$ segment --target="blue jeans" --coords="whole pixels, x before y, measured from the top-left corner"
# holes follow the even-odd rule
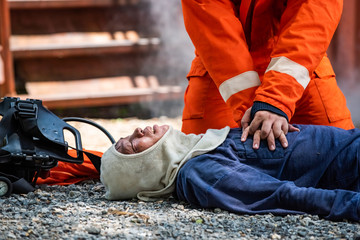
[[[287,137],[289,144],[289,148],[283,149],[277,140],[276,145],[276,151],[268,150],[266,141],[261,142],[259,150],[253,150],[251,138],[244,143],[240,142],[241,130],[237,128],[231,130],[226,140],[214,151],[201,155],[189,160],[180,170],[177,178],[176,191],[178,198],[199,207],[206,208],[218,207],[232,212],[244,214],[256,214],[271,213],[280,215],[309,213],[318,215],[327,219],[340,220],[345,218],[358,221],[360,212],[360,183],[359,179],[360,129],[348,130],[325,126],[297,125],[301,131],[288,133]]]

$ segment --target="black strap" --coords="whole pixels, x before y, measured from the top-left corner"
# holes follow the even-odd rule
[[[86,151],[82,151],[90,160],[100,175],[101,160],[101,157],[100,157],[96,155]]]
[[[31,192],[33,192],[35,190],[34,186],[33,186],[23,178],[21,178],[16,181],[12,183],[13,191],[14,193],[25,194]]]
[[[0,140],[3,141],[6,136],[8,132],[13,132],[15,131],[13,126],[12,124],[14,120],[14,114],[16,111],[16,109],[14,108],[10,108],[3,116],[2,121],[1,119],[0,130]]]
[[[101,157],[99,156],[84,150],[77,149],[72,147],[69,148],[71,148],[82,153],[83,154],[85,154],[90,160],[100,175],[101,160]]]
[[[9,132],[13,132],[15,131],[13,123],[14,119],[14,114],[16,111],[16,109],[12,108],[10,108],[3,116],[2,120],[1,118],[0,131],[0,145],[3,146],[7,144],[7,133]],[[0,163],[5,163],[9,161],[11,153],[2,149],[3,153],[4,154],[0,156]]]

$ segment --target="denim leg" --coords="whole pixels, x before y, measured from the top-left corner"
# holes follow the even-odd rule
[[[279,177],[280,180],[291,180],[298,186],[313,187],[329,189],[345,189],[355,191],[360,191],[359,170],[359,163],[360,159],[359,155],[360,145],[360,130],[346,130],[325,126],[309,126],[300,126],[301,131],[297,134],[288,133],[289,144],[290,148],[286,149],[285,158],[286,163]]]
[[[296,132],[288,133],[287,137],[289,144],[289,148],[283,149],[278,141],[276,141],[277,147],[275,151],[270,151],[267,147],[267,143],[262,140],[259,151],[252,148],[252,138],[244,143],[235,141],[238,145],[242,144],[245,150],[245,154],[239,158],[239,161],[260,171],[280,180],[286,180],[293,181],[297,186],[310,187],[316,187],[328,189],[333,189],[338,188],[359,191],[360,187],[359,175],[360,171],[359,161],[360,137],[360,129],[346,131],[342,129],[325,126],[299,125],[300,132]]]
[[[214,208],[216,207],[240,214],[256,214],[271,213],[279,215],[308,213],[311,214],[317,214],[327,219],[338,220],[345,218],[357,221],[359,220],[359,207],[360,193],[343,190],[329,190],[296,186],[294,182],[278,180],[253,168],[243,164],[238,161],[219,159],[217,155],[202,155],[190,160],[181,168],[178,174],[176,190],[179,199],[189,202],[193,205],[205,208]]]
[[[232,131],[227,141],[214,152],[196,157],[185,164],[179,173],[177,181],[177,193],[180,199],[185,200],[194,205],[205,207],[217,207],[244,214],[266,213],[270,212],[276,214],[305,213],[317,214],[333,220],[344,218],[359,220],[359,193],[340,189],[336,190],[330,190],[315,188],[320,187],[329,189],[340,188],[356,190],[359,186],[358,150],[360,134],[359,130],[347,131],[341,129],[318,126],[299,126],[302,131],[288,134],[289,147],[285,150],[278,146],[276,151],[268,151],[266,143],[262,143],[261,149],[253,151],[251,139],[243,144],[239,141],[239,137]]]

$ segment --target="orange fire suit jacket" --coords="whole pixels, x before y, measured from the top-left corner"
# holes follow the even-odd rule
[[[326,56],[326,52],[341,17],[343,1],[339,0],[215,0],[182,0],[183,14],[186,29],[195,47],[196,57],[193,62],[190,73],[201,74],[206,72],[211,76],[223,99],[229,107],[233,110],[234,120],[240,125],[241,118],[246,110],[257,103],[264,103],[274,107],[282,115],[290,121],[295,112],[296,103],[302,96],[311,79],[316,75],[329,75],[334,74],[330,62]],[[259,104],[256,110],[264,110]]]

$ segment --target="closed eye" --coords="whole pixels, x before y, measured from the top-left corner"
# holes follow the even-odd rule
[[[124,141],[123,140],[122,145],[120,152],[124,154],[134,154],[135,152],[134,150],[131,142],[127,140],[128,141]]]
[[[133,141],[129,141],[132,149],[135,154],[137,152],[134,144],[133,145]]]

